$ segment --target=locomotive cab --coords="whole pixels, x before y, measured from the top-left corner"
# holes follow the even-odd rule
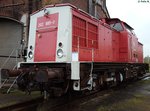
[[[108,19],[106,20],[107,22],[110,26],[112,28],[119,32],[120,32],[119,41],[120,39],[119,46],[119,54],[120,56],[119,61],[122,62],[128,62],[132,63],[134,62],[138,63],[138,39],[135,34],[134,31],[134,29],[126,23],[115,18],[116,19]],[[140,54],[139,56],[141,56]]]

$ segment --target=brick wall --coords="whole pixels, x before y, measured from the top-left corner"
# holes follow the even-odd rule
[[[96,15],[97,19],[98,18],[104,18],[109,17],[108,12],[105,11],[108,9],[105,9],[104,11],[103,6],[100,5],[105,5],[105,1],[104,3],[105,0],[101,0],[103,1],[102,4],[97,4],[96,7],[96,14],[95,13],[95,0],[42,0],[42,6],[44,6],[50,4],[65,3],[70,3],[74,5],[80,9],[81,9],[87,12],[88,13],[89,13],[94,16]]]
[[[92,15],[97,17],[98,18],[104,18],[108,17],[108,13],[107,15],[106,10],[103,9],[101,5],[96,5],[96,15],[95,12],[95,0],[0,0],[0,16],[6,16],[14,18],[18,20],[20,20],[21,16],[25,13],[31,13],[45,6],[45,5],[61,3],[70,3]],[[105,0],[101,0],[103,1]]]
[[[81,9],[87,12],[88,12],[88,0],[42,0],[42,4],[43,6],[51,4],[65,3],[69,3],[72,4]]]
[[[26,10],[27,4],[26,6],[27,3],[20,0],[0,0],[0,16],[9,17],[19,20],[20,20],[20,19],[22,15],[22,14],[26,12]]]
[[[63,0],[63,3],[69,3],[73,4],[80,9],[84,10],[84,11],[88,12],[88,0]]]

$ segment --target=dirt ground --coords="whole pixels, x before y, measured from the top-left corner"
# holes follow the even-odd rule
[[[133,83],[129,85],[124,88],[116,89],[113,93],[107,94],[103,97],[98,97],[83,103],[80,106],[80,111],[150,111],[150,80],[144,80]]]
[[[27,101],[29,101],[33,99],[35,99],[41,97],[42,97],[40,93],[41,92],[34,92],[30,95],[28,95],[21,91],[16,90],[18,89],[14,89],[8,94],[6,94],[6,90],[4,89],[0,89],[0,108],[2,108],[8,106],[9,106],[20,103]]]
[[[129,83],[128,85],[123,85],[123,86],[99,92],[98,94],[83,98],[76,99],[72,101],[72,99],[64,97],[54,98],[49,99],[51,100],[45,101],[44,100],[44,104],[40,104],[36,109],[38,109],[36,111],[80,111],[150,111],[150,77],[149,79],[136,81],[136,82]],[[26,95],[22,93],[19,93],[13,92],[7,95],[5,94],[0,94],[1,99],[0,97],[1,102],[0,103],[0,107],[18,102],[28,99],[32,97],[33,98],[39,96],[39,93],[37,93],[30,95]],[[55,106],[54,105],[59,103],[60,101],[60,104],[64,104],[61,107],[56,105],[56,108],[52,109],[51,106]]]
[[[60,108],[54,110],[57,111],[88,111],[150,111],[150,79],[146,79],[148,80],[142,80],[128,84],[128,85],[123,87],[114,89],[109,91],[104,94],[97,96],[96,96],[93,98],[92,98],[78,102],[77,101],[69,104],[67,104]],[[42,111],[44,111],[43,109]]]

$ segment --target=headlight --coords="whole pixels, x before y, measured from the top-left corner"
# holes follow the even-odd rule
[[[58,49],[57,52],[57,56],[60,58],[64,57],[63,56],[63,50],[62,49]]]
[[[28,54],[28,56],[31,60],[33,57],[33,52],[31,50]]]

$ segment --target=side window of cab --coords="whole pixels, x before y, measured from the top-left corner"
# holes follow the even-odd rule
[[[111,22],[110,27],[118,31],[123,31],[123,28],[120,22],[116,22],[118,23],[112,23]]]

